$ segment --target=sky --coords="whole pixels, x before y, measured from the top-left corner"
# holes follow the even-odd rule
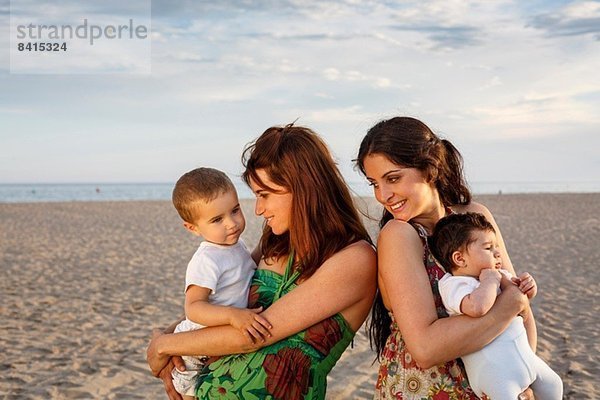
[[[415,116],[455,144],[464,155],[468,180],[478,182],[600,181],[600,1],[357,1],[246,0],[204,1],[151,1],[151,69],[131,69],[144,55],[130,56],[110,47],[94,48],[95,73],[13,73],[10,68],[10,14],[22,5],[37,6],[49,17],[68,13],[92,20],[119,20],[137,15],[135,9],[123,9],[130,2],[50,2],[27,0],[0,0],[0,129],[0,183],[173,182],[183,173],[198,166],[211,166],[235,175],[242,171],[240,156],[244,147],[270,126],[292,123],[309,126],[325,138],[348,181],[362,180],[351,162],[366,131],[379,120],[399,115]]]

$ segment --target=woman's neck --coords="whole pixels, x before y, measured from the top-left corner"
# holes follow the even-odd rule
[[[432,206],[423,214],[413,219],[414,222],[418,223],[423,226],[429,235],[431,235],[435,226],[439,220],[445,216],[447,208],[443,205],[439,197],[432,202]]]

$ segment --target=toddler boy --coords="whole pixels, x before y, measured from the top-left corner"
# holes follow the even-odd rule
[[[262,308],[247,310],[249,288],[256,266],[240,237],[245,228],[245,221],[234,186],[230,180],[223,172],[210,168],[198,168],[183,175],[177,182],[173,191],[172,200],[186,230],[204,239],[190,261],[186,272],[185,295],[185,319],[175,327],[175,332],[180,332],[200,329],[207,326],[230,325],[240,330],[251,341],[260,340],[269,335],[270,323],[258,314]],[[187,371],[172,370],[173,382],[176,389],[186,400],[195,398],[195,390],[198,372],[205,366],[208,357],[202,356],[195,357],[183,356]]]

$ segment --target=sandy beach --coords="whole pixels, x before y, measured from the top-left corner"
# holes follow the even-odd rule
[[[0,358],[0,399],[165,399],[161,382],[152,377],[145,362],[145,349],[152,327],[166,326],[182,313],[184,276],[187,263],[198,244],[197,239],[184,231],[170,202],[77,202],[68,203],[0,204]],[[563,378],[565,399],[600,399],[600,388],[594,383],[600,374],[600,343],[598,323],[600,280],[598,273],[600,254],[600,194],[543,194],[476,196],[477,200],[487,205],[495,215],[517,271],[530,271],[537,281],[540,290],[533,302],[539,337],[538,354]],[[328,399],[371,399],[378,369],[362,328],[351,347],[346,351],[330,376]],[[258,241],[262,221],[253,216],[253,201],[243,201],[248,225],[243,237],[250,247]],[[357,199],[358,203],[376,217],[380,211],[372,200]],[[371,233],[376,236],[377,222],[367,221]]]

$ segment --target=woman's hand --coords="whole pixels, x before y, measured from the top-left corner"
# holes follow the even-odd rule
[[[185,371],[185,364],[180,356],[175,356],[172,357],[159,355],[156,344],[165,333],[159,329],[154,329],[152,332],[152,338],[147,350],[147,361],[154,376],[162,380],[169,400],[182,400],[182,396],[175,390],[172,379],[172,371],[175,367],[180,371]]]
[[[173,359],[177,359],[181,360],[181,357],[175,357],[170,360],[164,368],[159,372],[158,377],[160,379],[163,381],[164,388],[169,400],[183,400],[182,396],[176,391],[174,387],[171,373],[175,366]]]
[[[515,315],[519,315],[520,314],[528,311],[529,307],[529,301],[527,297],[512,281],[507,279],[503,276],[501,283],[501,288],[502,292],[500,296],[508,297],[508,303],[517,311]]]
[[[160,355],[158,351],[157,344],[160,339],[164,334],[160,329],[153,329],[152,334],[152,338],[148,346],[147,351],[147,362],[151,369],[152,373],[155,377],[159,377],[161,372],[163,371],[169,362],[170,357],[167,355]]]

